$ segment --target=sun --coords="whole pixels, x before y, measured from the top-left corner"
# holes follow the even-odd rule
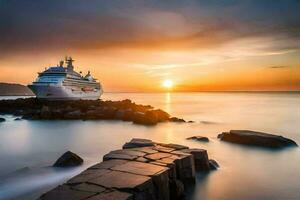
[[[169,89],[173,87],[173,85],[174,85],[172,80],[166,79],[168,80],[164,80],[162,84],[163,86],[164,87]]]

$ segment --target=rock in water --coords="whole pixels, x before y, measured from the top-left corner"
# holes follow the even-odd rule
[[[5,118],[0,118],[0,122],[2,122],[6,121]]]
[[[209,138],[208,137],[198,136],[193,136],[185,139],[190,140],[192,140],[205,142],[209,142]]]
[[[209,161],[209,166],[210,170],[217,170],[220,166],[219,165],[215,160],[211,159]]]
[[[70,151],[68,151],[62,155],[55,163],[53,166],[56,167],[69,167],[81,165],[83,163],[83,159],[74,153]]]
[[[234,143],[246,145],[263,147],[270,148],[278,149],[278,148],[298,146],[296,142],[290,139],[286,138],[282,136],[265,133],[253,131],[245,130],[232,130],[228,132],[222,132],[224,133],[218,135],[218,138],[220,138],[220,140],[229,142]]]

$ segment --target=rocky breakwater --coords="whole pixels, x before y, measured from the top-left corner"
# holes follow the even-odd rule
[[[120,200],[175,200],[184,198],[186,190],[195,184],[195,169],[202,170],[209,170],[209,163],[207,153],[199,149],[190,149],[185,146],[174,144],[167,144],[155,143],[150,140],[140,139],[134,139],[124,145],[122,149],[112,151],[103,157],[103,162],[94,165],[68,181],[64,184],[57,187],[41,196],[40,200],[93,200],[105,200],[109,199]],[[208,168],[203,169],[204,165]]]
[[[292,140],[279,135],[277,135],[266,133],[254,131],[246,130],[232,130],[228,132],[224,132],[218,135],[218,138],[222,141],[224,141],[239,144],[251,146],[256,146],[260,147],[276,149],[280,149],[286,147],[296,147],[298,146],[296,142]]]
[[[35,98],[26,98],[28,99],[5,100],[0,100],[0,114],[12,114],[17,116],[21,116],[25,119],[40,120],[67,120],[71,119],[76,120],[76,119],[87,120],[115,120],[130,121],[136,124],[149,125],[154,125],[161,122],[171,121],[172,122],[184,122],[183,119],[172,117],[167,113],[159,109],[155,109],[149,105],[142,105],[136,104],[130,100],[116,101],[88,100],[66,101],[53,101],[39,100]]]

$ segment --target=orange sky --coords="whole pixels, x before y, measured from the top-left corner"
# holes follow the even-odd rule
[[[268,12],[261,8],[266,5],[260,1],[230,4],[220,3],[210,3],[191,1],[183,5],[181,1],[174,1],[174,5],[170,6],[158,1],[138,3],[127,0],[117,6],[113,3],[97,4],[102,1],[94,1],[95,5],[89,4],[67,5],[69,1],[55,4],[48,0],[34,6],[23,3],[14,5],[8,1],[0,9],[2,16],[0,31],[0,82],[6,82],[28,84],[34,80],[38,71],[42,71],[45,67],[54,66],[68,54],[75,59],[75,70],[86,72],[90,70],[95,77],[101,81],[105,91],[135,91],[146,92],[167,91],[162,86],[163,80],[170,79],[175,83],[172,91],[184,91],[273,90],[300,90],[300,44],[298,24],[292,24],[298,21],[297,6],[287,3],[275,3],[270,6]],[[47,9],[42,12],[34,12],[41,8]],[[65,11],[61,15],[56,13],[61,9]]]

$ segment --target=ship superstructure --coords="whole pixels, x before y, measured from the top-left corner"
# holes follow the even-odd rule
[[[66,67],[64,65],[64,61],[60,61],[59,65],[54,67],[50,67],[39,73],[37,79],[30,85],[27,86],[33,91],[37,98],[43,99],[56,100],[77,100],[81,99],[90,100],[94,100],[99,99],[103,92],[102,86],[97,80],[93,78],[90,72],[89,72],[84,76],[74,70],[73,64],[74,60],[70,57],[66,57],[65,61]]]

